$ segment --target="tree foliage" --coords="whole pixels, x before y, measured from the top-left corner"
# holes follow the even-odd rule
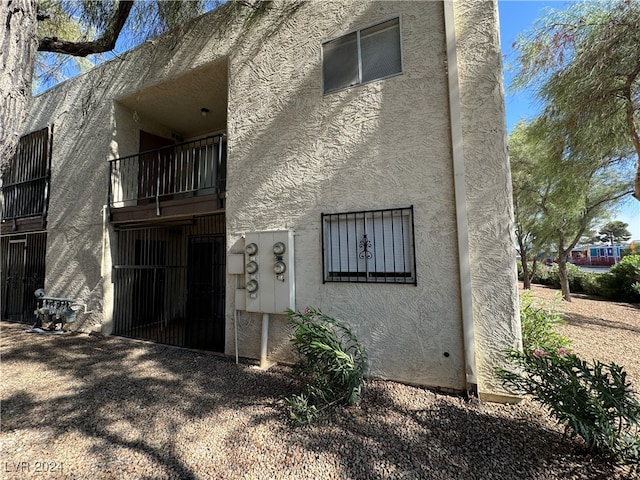
[[[120,41],[121,48],[128,49],[169,29],[174,28],[218,5],[221,0],[167,1],[158,0],[152,1],[96,0],[40,0],[38,4],[38,52],[35,65],[35,80],[41,85],[55,83],[75,72],[85,70],[105,59],[103,53],[115,50],[116,42]]]
[[[571,300],[567,271],[567,256],[587,231],[606,217],[619,200],[632,191],[628,173],[620,164],[612,168],[610,159],[587,156],[584,152],[572,150],[567,141],[567,134],[561,123],[552,122],[547,117],[541,117],[528,124],[519,124],[511,135],[509,142],[513,182],[516,235],[519,245],[524,270],[527,263],[521,252],[527,247],[534,253],[551,244],[556,251],[561,290],[566,301]],[[527,243],[520,244],[523,238]],[[527,272],[532,276],[534,272]]]
[[[540,173],[538,167],[542,161],[546,145],[534,136],[529,125],[521,121],[515,127],[509,138],[509,152],[511,165],[516,246],[523,270],[523,281],[525,290],[531,288],[531,280],[535,274],[539,255],[549,243],[549,234],[537,228],[542,216],[542,199],[549,187],[548,179]]]
[[[71,57],[82,59],[91,55],[95,56],[113,50],[118,39],[124,34],[128,41],[125,48],[129,48],[151,37],[178,26],[223,2],[223,0],[43,0],[12,0],[0,2],[0,43],[2,47],[2,56],[0,82],[0,97],[3,107],[0,111],[0,170],[6,168],[16,148],[31,95],[32,74],[36,68],[41,81],[58,80],[64,76],[64,70]],[[241,1],[235,3],[260,11],[263,1],[257,0],[253,3]],[[74,62],[74,69],[91,67],[92,61],[80,60]]]
[[[580,152],[596,161],[623,163],[637,162],[634,184],[636,198],[640,201],[640,138],[638,132],[640,106],[640,2],[624,0],[603,0],[601,1],[573,2],[564,10],[549,10],[528,33],[519,37],[515,45],[518,52],[519,73],[516,79],[515,87],[533,86],[545,106],[544,115],[555,123],[561,123],[566,136],[566,142],[574,153]]]
[[[631,238],[631,234],[627,228],[628,224],[624,222],[616,220],[609,222],[600,228],[599,232],[599,238],[601,242],[605,242],[618,243],[629,240]]]

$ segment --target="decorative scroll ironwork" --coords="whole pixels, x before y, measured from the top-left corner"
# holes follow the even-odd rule
[[[372,245],[371,241],[369,241],[366,232],[363,236],[363,238],[359,243],[359,247],[361,251],[359,253],[359,258],[362,259],[370,259],[374,256],[373,255],[370,250],[372,246]]]

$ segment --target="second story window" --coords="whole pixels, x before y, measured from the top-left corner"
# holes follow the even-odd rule
[[[49,185],[52,127],[48,127],[21,137],[17,150],[8,167],[2,174],[2,195],[3,199],[2,214],[3,220],[23,218],[46,215]]]
[[[322,63],[323,81],[323,90],[325,94],[351,86],[361,84],[395,75],[402,73],[402,62],[399,17],[353,32],[327,42],[323,44],[323,59]]]

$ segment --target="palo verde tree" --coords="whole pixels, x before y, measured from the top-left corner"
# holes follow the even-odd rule
[[[553,194],[545,205],[543,219],[540,228],[554,235],[553,240],[557,253],[558,273],[563,299],[567,301],[571,301],[569,282],[567,270],[567,260],[575,246],[588,228],[604,217],[608,216],[610,210],[614,208],[621,198],[631,193],[630,186],[617,172],[600,167],[596,169],[577,169],[584,182],[566,181]]]
[[[81,58],[113,50],[119,37],[126,32],[134,44],[182,24],[188,20],[218,5],[223,0],[154,0],[1,0],[0,5],[0,123],[0,170],[4,169],[15,152],[31,97],[32,81],[38,52],[48,52],[51,56],[42,64],[58,68],[60,58],[70,56]],[[238,0],[234,5],[251,8],[255,11],[262,11],[263,1],[250,2]],[[57,73],[49,71],[49,75]]]
[[[599,0],[584,2],[573,2],[564,10],[549,10],[534,26],[532,30],[518,38],[515,45],[518,52],[519,72],[516,79],[515,87],[533,86],[545,106],[544,115],[555,122],[563,124],[567,145],[574,154],[581,153],[594,161],[605,160],[601,167],[611,167],[610,159],[593,153],[604,148],[617,152],[619,162],[636,163],[635,173],[630,174],[634,181],[634,197],[640,201],[640,136],[638,130],[640,118],[640,17],[640,2],[625,0]]]
[[[539,254],[545,249],[549,240],[549,234],[539,229],[545,198],[551,187],[551,181],[540,168],[546,155],[548,145],[542,140],[535,137],[535,133],[528,124],[520,121],[509,136],[509,154],[511,166],[514,210],[514,221],[517,252],[520,258],[523,274],[523,285],[525,289],[531,289],[531,280],[535,273]],[[528,267],[531,260],[531,268]]]
[[[629,172],[620,165],[613,169],[611,163],[618,163],[618,156],[601,149],[597,158],[585,157],[582,152],[574,152],[568,147],[562,125],[553,123],[543,116],[528,124],[520,123],[511,135],[509,145],[512,169],[517,240],[524,269],[530,252],[538,252],[551,244],[555,250],[563,299],[571,301],[567,269],[567,258],[575,246],[588,230],[606,218],[621,199],[632,192]]]

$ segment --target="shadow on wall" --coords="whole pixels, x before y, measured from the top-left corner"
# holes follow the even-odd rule
[[[46,288],[51,295],[82,299],[92,308],[98,308],[101,301],[101,266],[103,238],[102,209],[106,199],[108,176],[108,158],[119,155],[112,149],[112,135],[105,134],[105,125],[113,129],[112,121],[114,100],[128,93],[137,91],[150,79],[170,77],[197,67],[203,58],[210,58],[203,51],[211,47],[211,21],[203,17],[169,33],[161,40],[153,40],[102,65],[85,74],[67,81],[64,85],[40,95],[31,112],[28,129],[40,125],[54,124],[54,163],[52,167],[51,196],[48,220],[49,241],[46,271]],[[215,33],[218,42],[228,43],[229,26],[247,11],[230,2],[212,14],[219,19],[220,29]],[[278,30],[280,22],[298,8],[300,4],[293,4],[271,20],[266,34],[270,35]],[[247,15],[244,33],[234,36],[233,42],[240,42],[244,34],[249,34],[251,21],[260,21],[261,9]],[[166,63],[167,51],[172,52],[172,62]],[[135,75],[131,75],[132,68],[138,70]]]
[[[277,229],[285,226],[295,229],[299,239],[316,248],[304,261],[304,277],[313,277],[313,283],[297,275],[296,295],[298,308],[313,304],[329,314],[346,320],[369,350],[380,352],[413,350],[418,357],[434,359],[434,368],[419,367],[421,374],[416,376],[416,367],[405,360],[387,355],[375,373],[438,385],[446,380],[434,377],[439,369],[447,369],[447,381],[455,377],[463,381],[461,330],[457,323],[460,302],[450,292],[459,292],[456,249],[453,186],[449,138],[444,134],[450,131],[445,69],[432,67],[441,64],[445,57],[443,27],[429,31],[427,18],[443,18],[442,6],[436,2],[427,2],[428,15],[404,23],[417,44],[423,30],[439,48],[432,48],[426,60],[424,51],[415,48],[405,56],[405,74],[325,95],[322,94],[321,45],[327,38],[313,37],[313,31],[302,47],[301,64],[292,70],[266,58],[272,52],[258,45],[231,68],[229,163],[227,210],[228,231],[232,241],[244,232]],[[320,236],[320,213],[403,207],[414,204],[421,225],[439,225],[419,237],[419,293],[429,284],[429,319],[420,318],[424,299],[413,287],[345,284],[322,285],[322,240]],[[375,7],[367,7],[350,16],[336,36],[384,18],[389,12],[380,13]],[[381,295],[395,296],[393,306],[379,308]],[[395,120],[411,118],[411,128],[402,129]],[[269,79],[276,78],[282,91],[272,91]],[[438,251],[437,259],[427,258],[426,251]],[[244,96],[247,84],[252,85],[251,95]],[[443,357],[443,352],[461,352],[454,356]],[[433,336],[434,329],[445,334]],[[297,269],[301,252],[297,249]],[[250,120],[244,124],[234,118]]]

